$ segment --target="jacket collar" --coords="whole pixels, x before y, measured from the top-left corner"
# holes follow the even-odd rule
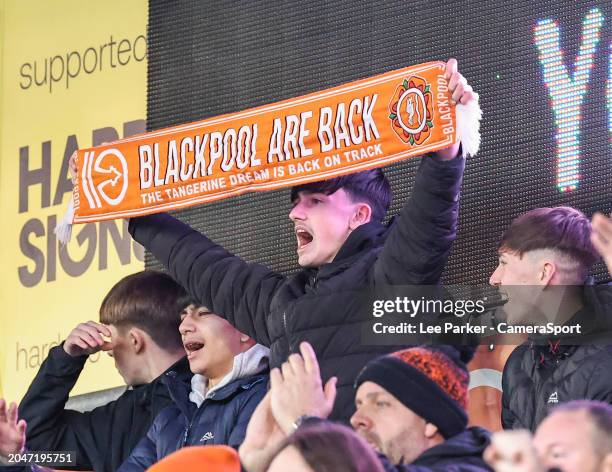
[[[198,408],[189,398],[191,390],[191,386],[189,382],[178,382],[171,378],[167,378],[163,380],[167,386],[173,403],[182,413],[187,418],[191,418]],[[204,402],[222,402],[242,391],[251,389],[254,386],[262,382],[267,381],[267,374],[261,374],[236,380],[212,392]]]
[[[393,218],[386,226],[378,222],[370,222],[360,226],[351,232],[332,262],[323,265],[318,268],[314,268],[304,269],[303,273],[308,279],[315,276],[318,278],[326,278],[334,275],[349,266],[363,251],[382,245],[395,218]]]
[[[608,315],[612,307],[612,287],[605,285],[584,285],[584,306],[565,324],[570,325],[581,325],[583,334],[577,335],[563,335],[556,337],[532,335],[529,338],[534,360],[540,366],[545,365],[549,362],[561,360],[571,356],[579,344],[612,344],[612,318]]]
[[[191,379],[191,391],[189,396],[190,400],[198,406],[200,406],[206,398],[210,397],[213,393],[237,379],[249,377],[269,371],[269,356],[270,350],[266,347],[259,344],[255,344],[245,351],[240,353],[234,357],[232,370],[219,381],[214,387],[208,388],[208,381],[202,374],[195,374]]]
[[[484,451],[490,443],[490,433],[484,429],[479,427],[471,427],[439,444],[425,451],[411,464],[425,466],[429,465],[431,466],[435,465],[441,461],[451,461],[457,464],[461,464],[464,462],[471,463],[475,466],[475,470],[481,470],[474,462],[482,462],[482,470],[489,470],[482,459],[482,455]]]
[[[171,378],[177,382],[189,384],[193,374],[190,370],[188,361],[186,355],[172,365],[158,377],[149,383],[134,387],[137,397],[138,402],[143,406],[151,404],[154,400],[154,396],[160,393],[164,396],[166,396],[166,390],[165,379]],[[161,391],[158,389],[164,389]]]
[[[372,221],[360,226],[353,231],[351,233],[337,254],[332,263],[337,263],[358,254],[362,251],[383,243],[389,228],[378,222]]]
[[[266,380],[267,378],[267,374],[260,374],[253,376],[247,377],[233,381],[213,392],[208,397],[208,399],[216,401],[222,401],[227,399],[239,392],[249,390],[254,386]]]

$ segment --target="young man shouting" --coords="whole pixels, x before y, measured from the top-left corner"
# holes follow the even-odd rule
[[[182,301],[181,323],[179,328],[191,371],[195,374],[191,380],[191,388],[179,380],[167,375],[165,381],[173,402],[159,414],[146,435],[133,450],[131,456],[119,467],[119,472],[145,471],[152,465],[173,452],[186,446],[203,445],[228,445],[237,449],[243,441],[248,423],[253,412],[266,393],[268,381],[268,349],[255,343],[253,339],[235,329],[224,319],[186,298]]]
[[[458,210],[458,202],[465,160],[459,156],[459,143],[448,148],[423,158],[410,198],[401,211],[400,217],[390,228],[381,224],[391,200],[389,183],[380,168],[296,187],[291,192],[293,207],[289,215],[294,225],[299,266],[303,269],[292,277],[285,277],[260,265],[246,263],[209,239],[168,215],[160,214],[131,219],[129,229],[134,238],[149,250],[198,301],[271,350],[271,367],[279,366],[304,341],[310,342],[319,356],[324,378],[338,376],[338,399],[333,417],[347,421],[354,411],[352,385],[360,368],[370,359],[393,348],[386,346],[363,346],[360,329],[366,323],[355,295],[377,285],[437,284],[455,238]],[[464,104],[477,100],[477,96],[458,72],[456,60],[452,59],[445,66],[453,101]]]
[[[598,249],[608,264],[612,261],[610,220],[598,214],[594,220],[594,233],[588,218],[578,210],[568,207],[534,209],[516,218],[504,234],[499,245],[499,263],[489,282],[507,294],[508,301],[504,308],[509,320],[521,325],[542,318],[555,320],[558,325],[581,326],[580,335],[565,336],[531,335],[528,341],[515,349],[509,357],[503,370],[502,424],[505,429],[525,428],[534,431],[552,407],[568,401],[585,399],[612,402],[612,377],[608,374],[612,369],[612,287],[585,284],[590,267],[599,258]]]

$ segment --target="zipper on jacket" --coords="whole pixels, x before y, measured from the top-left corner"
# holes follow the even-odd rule
[[[184,432],[181,448],[186,446],[193,426],[194,422],[199,419],[202,414],[202,412],[207,401],[214,398],[217,392],[212,392],[209,397],[205,398],[201,405],[197,408],[188,425]],[[258,381],[254,381],[251,385],[258,383]],[[191,444],[194,445],[196,444]]]
[[[182,448],[186,446],[188,439],[189,434],[193,425],[193,421],[196,415],[194,415],[191,420],[184,432],[183,439],[180,448]]]
[[[289,353],[293,352],[288,331],[287,324],[286,315],[286,311],[283,311],[283,322],[285,338],[287,341],[287,345]]]
[[[186,429],[185,429],[181,446],[181,448],[186,446],[195,420],[199,418],[203,409],[204,404],[206,403],[206,399],[205,399],[200,406],[201,407],[198,407],[190,420],[190,422]]]

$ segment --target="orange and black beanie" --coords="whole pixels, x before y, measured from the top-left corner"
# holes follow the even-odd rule
[[[469,373],[466,365],[473,356],[476,347],[466,346],[420,346],[399,351],[378,358],[368,363],[356,379],[355,388],[367,381],[373,382],[386,390],[416,414],[437,427],[442,435],[447,439],[463,431],[467,425],[467,399],[469,379]]]

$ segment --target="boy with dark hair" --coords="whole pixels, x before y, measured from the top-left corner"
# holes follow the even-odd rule
[[[534,209],[518,217],[503,235],[499,247],[499,264],[489,281],[507,295],[508,299],[504,309],[510,323],[521,324],[544,318],[553,321],[558,325],[580,325],[581,331],[579,337],[531,335],[528,341],[515,349],[507,360],[502,377],[502,426],[507,429],[525,428],[534,431],[551,407],[570,400],[589,399],[612,402],[612,340],[610,317],[612,310],[612,290],[606,286],[584,285],[590,267],[598,258],[597,249],[593,246],[590,221],[580,211],[567,207]]]
[[[516,218],[503,235],[498,246],[498,252],[502,255],[513,255],[519,258],[525,256],[532,259],[536,256],[545,256],[544,252],[549,251],[546,255],[550,259],[549,266],[554,260],[555,268],[555,276],[559,283],[566,285],[583,285],[591,266],[600,258],[591,240],[591,225],[588,219],[579,211],[570,207],[556,207],[554,208],[538,208],[525,213]],[[541,251],[538,255],[535,251]]]
[[[167,274],[156,271],[143,271],[125,277],[110,290],[101,303],[100,312],[100,323],[113,326],[124,334],[135,326],[148,333],[158,346],[172,350],[182,347],[181,338],[178,329],[181,309],[177,309],[177,303],[187,295],[184,288],[179,285]]]
[[[367,202],[371,206],[372,212],[372,221],[382,222],[389,208],[392,198],[392,191],[389,183],[385,175],[381,169],[377,168],[322,181],[310,183],[292,187],[290,195],[291,202],[294,204],[298,201],[300,192],[304,192],[310,194],[320,193],[326,195],[331,195],[341,188],[345,191],[353,203],[361,201]]]
[[[271,349],[271,367],[278,366],[307,339],[319,354],[324,378],[338,377],[338,399],[333,417],[347,421],[353,412],[352,385],[360,367],[373,357],[394,348],[387,346],[364,346],[361,339],[361,330],[364,323],[355,294],[377,285],[437,284],[455,238],[459,195],[464,165],[457,143],[423,159],[415,180],[411,198],[402,209],[400,218],[388,228],[380,224],[391,198],[388,182],[381,170],[369,171],[294,188],[291,195],[293,207],[289,215],[294,224],[299,264],[303,269],[289,278],[260,265],[248,264],[204,236],[168,215],[160,214],[131,219],[129,228],[133,238],[148,249],[199,302],[226,319],[237,328]],[[454,103],[471,104],[478,97],[457,70],[457,61],[451,58],[445,68]]]
[[[26,447],[30,450],[59,451],[76,451],[76,470],[115,471],[147,431],[157,414],[172,401],[162,379],[170,374],[178,381],[189,383],[191,376],[178,329],[180,318],[176,306],[177,300],[185,295],[185,290],[167,274],[153,271],[144,271],[124,278],[113,287],[102,302],[99,323],[92,321],[78,325],[61,345],[51,349],[18,408],[28,427]],[[69,394],[76,382],[88,357],[102,349],[114,358],[117,369],[130,388],[114,401],[84,413],[65,409]]]
[[[173,402],[159,413],[146,434],[136,446],[128,458],[119,468],[119,472],[143,472],[158,461],[181,448],[189,446],[216,445],[228,445],[237,449],[243,441],[248,423],[254,410],[267,391],[269,349],[255,343],[253,339],[237,330],[225,320],[186,297],[182,299],[180,332],[191,370],[194,374],[190,386],[169,375],[164,379]]]

